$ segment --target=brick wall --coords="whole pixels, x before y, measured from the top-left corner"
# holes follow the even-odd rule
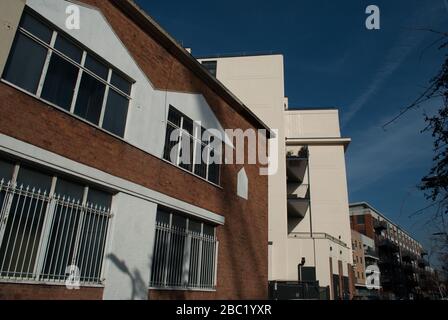
[[[102,299],[103,292],[103,288],[82,288],[79,290],[68,290],[63,286],[36,285],[30,284],[0,284],[0,300],[51,300],[55,299],[64,300],[97,300]]]
[[[267,217],[268,182],[267,177],[259,175],[259,165],[249,165],[245,166],[249,181],[249,200],[245,201],[236,196],[237,174],[241,167],[237,165],[225,165],[222,170],[222,189],[214,186],[121,141],[52,107],[1,83],[0,92],[0,132],[79,162],[203,208],[219,213],[226,217],[226,225],[218,228],[219,251],[217,292],[208,293],[186,292],[152,292],[151,298],[193,298],[197,297],[226,299],[239,298],[246,299],[250,298],[261,299],[267,297],[267,241],[268,222]],[[146,34],[109,1],[85,0],[83,2],[100,8],[117,34],[156,87],[203,94],[224,128],[240,128],[244,130],[253,127],[248,121],[235,111],[216,93],[154,40]],[[6,299],[8,290],[14,295],[13,287],[0,284],[0,289]],[[64,297],[59,288],[54,288],[55,297]],[[35,294],[39,294],[41,287],[36,285]],[[31,298],[32,294],[23,296]]]

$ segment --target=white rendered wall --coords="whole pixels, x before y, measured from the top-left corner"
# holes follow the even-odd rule
[[[105,260],[105,284],[103,296],[104,300],[146,300],[148,297],[148,289],[150,278],[154,240],[154,235],[157,206],[156,204],[122,193],[114,195],[112,211],[117,212],[112,221],[112,225],[108,237],[110,241]]]

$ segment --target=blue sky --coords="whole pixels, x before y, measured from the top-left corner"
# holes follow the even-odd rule
[[[151,1],[137,0],[139,4],[175,38],[186,47],[191,47],[195,56],[244,52],[248,53],[271,51],[283,53],[285,61],[286,91],[291,107],[337,107],[341,110],[342,134],[353,139],[347,155],[347,164],[350,201],[367,201],[394,220],[425,243],[432,228],[425,226],[428,216],[410,217],[412,213],[426,205],[423,195],[416,187],[420,180],[430,169],[432,157],[431,136],[419,133],[424,127],[422,112],[433,113],[435,103],[428,104],[421,109],[410,113],[384,131],[381,126],[390,119],[401,109],[413,101],[437,72],[443,57],[436,46],[428,48],[438,38],[435,34],[417,29],[430,28],[448,32],[448,2],[444,0],[299,0],[295,1],[279,0],[237,0],[217,1],[193,0]],[[372,3],[381,9],[381,30],[370,31],[365,28],[365,8]]]

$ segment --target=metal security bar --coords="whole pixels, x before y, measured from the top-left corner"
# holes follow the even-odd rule
[[[89,203],[82,203],[78,200],[54,194],[50,195],[38,189],[22,186],[17,186],[13,183],[0,180],[0,280],[37,281],[55,283],[66,281],[69,266],[75,266],[76,270],[75,276],[80,284],[98,284],[102,283],[101,270],[109,221],[111,217],[110,209]]]
[[[218,242],[215,236],[204,235],[200,233],[188,230],[157,221],[150,287],[153,288],[194,289],[213,290],[216,288],[216,269]]]

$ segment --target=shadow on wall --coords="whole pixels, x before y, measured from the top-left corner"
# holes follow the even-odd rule
[[[124,261],[120,260],[118,257],[113,254],[109,254],[107,257],[118,269],[129,277],[131,283],[132,289],[130,300],[138,300],[145,299],[148,294],[148,285],[143,279],[139,271],[135,270],[131,272]]]

